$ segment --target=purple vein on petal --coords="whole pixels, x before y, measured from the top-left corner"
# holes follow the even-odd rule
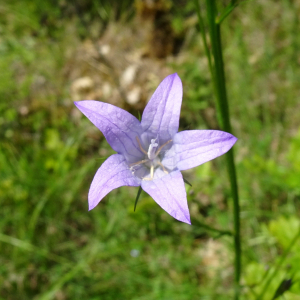
[[[129,169],[125,159],[122,155],[118,154],[113,154],[103,163],[97,171],[94,177],[90,188],[88,197],[89,201],[89,210],[93,209],[110,191],[121,186],[138,186],[141,184],[141,180],[133,175]]]
[[[185,215],[185,213],[181,206],[181,204],[180,206],[176,198],[173,198],[174,200],[177,204],[183,215]],[[165,186],[170,196],[172,197],[172,195],[168,187],[168,185],[166,181],[165,181],[163,177],[162,180],[165,184]],[[172,211],[175,212],[175,210]]]
[[[160,104],[163,102],[163,111],[161,115],[160,121],[157,131],[161,131],[160,130],[161,123],[163,119],[164,113],[166,109],[167,104],[169,95],[173,85],[174,81],[174,79],[173,79],[171,84],[169,85],[167,93],[167,97],[163,99],[163,101],[160,101],[158,105],[157,106],[156,111],[154,115],[154,119],[153,117],[152,120],[150,124],[146,130],[144,131],[148,131],[150,127],[151,127],[153,123],[158,110],[160,108]]]
[[[140,157],[128,152],[128,150],[121,139],[113,132],[110,132],[110,134],[113,134],[119,141],[122,145],[124,149],[128,155],[133,156],[139,159]],[[128,137],[131,141],[132,141],[130,137]],[[141,150],[140,151],[141,153]]]
[[[169,174],[159,179],[156,179],[152,181],[142,181],[142,187],[157,203],[160,206],[169,214],[176,219],[186,223],[190,224],[190,218],[188,209],[186,193],[181,173],[177,169],[177,171],[169,173]]]
[[[223,140],[218,140],[213,142],[208,145],[199,146],[199,141],[197,141],[189,143],[189,145],[198,143],[198,145],[195,145],[195,147],[187,149],[190,151],[190,150],[194,150],[202,148],[207,147],[210,145],[215,145],[215,144],[224,142],[224,140],[222,141]],[[209,150],[201,151],[199,149],[199,153],[197,154],[204,153],[212,150],[210,148]],[[183,153],[187,150],[183,150],[181,151],[177,151],[177,154]],[[222,148],[222,146],[221,145],[214,148],[217,149]],[[184,145],[182,144],[176,143],[176,145]],[[231,138],[227,138],[229,139],[225,139],[227,140],[231,140]],[[203,140],[204,143],[207,140]],[[208,139],[207,141],[209,141]]]
[[[186,170],[195,167],[222,155],[228,151],[234,144],[237,140],[237,138],[230,134],[226,132],[209,130],[194,130],[192,131],[184,131],[177,133],[174,137],[175,155],[178,169],[182,170]]]
[[[118,129],[129,139],[133,142],[134,143],[132,143],[135,148],[140,152],[142,153],[142,152],[136,145],[132,140],[130,136],[118,126],[114,123],[113,123],[108,119],[102,115],[100,116],[103,117],[106,121],[107,119],[109,123],[112,124]],[[110,133],[115,134],[113,135],[117,136],[116,134],[110,131]],[[124,144],[121,142],[124,147],[125,148]],[[117,138],[121,141],[119,137]],[[129,128],[130,130],[132,129],[130,128]]]
[[[174,134],[178,131],[180,110],[182,98],[182,84],[180,79],[176,73],[171,75],[170,75],[163,80],[152,96],[144,111],[141,124],[144,130],[151,132],[156,135],[160,134],[162,139],[169,139]]]
[[[138,146],[137,148],[135,139],[134,139],[125,131],[116,124],[102,114],[99,113],[86,106],[81,104],[80,101],[79,102],[75,102],[75,104],[92,122],[102,132],[110,144],[111,144],[112,148],[114,148],[110,141],[109,135],[112,134],[117,138],[123,147],[126,152],[130,155],[137,157],[137,156],[130,153],[128,151],[123,142],[117,134],[113,132],[110,128],[114,128],[118,130],[131,141],[131,146],[133,146],[140,153],[142,153]],[[96,123],[91,119],[95,119],[94,118],[97,120],[101,119],[105,120],[106,128],[108,129],[102,128],[102,131]],[[127,122],[123,122],[124,127],[136,134],[135,135],[135,136],[139,136],[141,132],[134,131],[136,126],[132,126],[130,127],[125,123]],[[129,117],[135,118],[135,117],[131,115],[125,111],[123,112],[120,108],[121,112],[121,113],[125,113],[131,116]],[[104,104],[112,106],[112,105],[106,103],[102,103],[100,104]],[[140,123],[136,118],[136,123],[140,124]],[[97,101],[88,100],[87,101],[95,102]]]

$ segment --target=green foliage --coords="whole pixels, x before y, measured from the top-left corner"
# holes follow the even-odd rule
[[[0,233],[0,299],[148,299],[215,299],[226,300],[232,298],[232,258],[233,246],[230,238],[204,228],[201,223],[217,229],[232,230],[231,208],[232,204],[224,160],[219,158],[184,174],[193,187],[186,185],[193,226],[181,224],[162,211],[146,193],[142,192],[135,212],[133,212],[137,189],[124,187],[112,192],[91,212],[87,212],[87,192],[93,176],[105,157],[112,153],[106,142],[87,120],[77,116],[70,95],[70,86],[76,75],[80,64],[73,58],[75,51],[87,37],[99,38],[107,25],[118,20],[131,20],[134,12],[132,1],[124,1],[122,7],[118,6],[119,1],[14,1],[0,2]],[[296,233],[299,222],[300,135],[299,126],[299,78],[298,53],[299,45],[298,24],[299,8],[296,3],[288,1],[273,2],[268,0],[261,2],[244,2],[223,22],[222,29],[229,101],[233,132],[239,139],[235,147],[242,207],[243,265],[243,299],[255,299]],[[195,27],[194,9],[191,1],[180,1],[172,6],[174,32],[186,38],[178,55],[161,62],[169,65],[183,78],[184,96],[181,118],[181,129],[217,128],[216,117],[209,72],[199,34]],[[300,245],[297,241],[277,273],[263,299],[271,299],[283,280],[292,280],[292,286],[283,294],[287,300],[298,300],[300,292]],[[128,21],[125,26],[137,26]],[[81,14],[77,14],[76,5],[80,8]]]
[[[286,289],[281,288],[281,293],[285,295],[287,299],[297,299],[297,295],[300,295],[300,259],[300,239],[298,233],[298,238],[293,246],[289,251],[288,255],[279,269],[275,276],[272,276],[275,270],[275,266],[279,261],[284,252],[290,247],[291,243],[299,231],[300,229],[300,221],[296,216],[284,217],[282,216],[277,219],[271,221],[264,229],[267,239],[271,244],[279,246],[279,250],[273,247],[273,250],[280,252],[278,253],[271,253],[271,257],[269,258],[270,264],[267,268],[260,262],[251,262],[246,266],[244,279],[249,289],[248,295],[249,299],[257,299],[257,295],[259,295],[265,283],[271,278],[272,278],[263,299],[277,299],[280,290],[279,287],[282,286],[282,282],[290,280],[291,284],[286,286]]]

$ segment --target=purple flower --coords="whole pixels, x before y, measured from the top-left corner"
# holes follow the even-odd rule
[[[180,111],[182,99],[182,82],[176,73],[165,78],[157,88],[146,107],[143,113],[141,122],[128,112],[111,104],[89,100],[74,102],[77,107],[104,135],[110,145],[117,153],[110,156],[101,166],[96,173],[93,180],[88,194],[89,210],[93,209],[110,191],[121,186],[141,186],[165,211],[178,220],[190,224],[190,218],[185,187],[181,171],[196,167],[225,153],[233,146],[237,139],[231,134],[216,130],[193,130],[178,132]]]

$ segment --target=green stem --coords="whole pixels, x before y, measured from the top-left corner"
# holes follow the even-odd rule
[[[202,39],[205,50],[205,51],[208,61],[211,74],[213,74],[213,69],[211,59],[211,57],[208,45],[206,38],[205,32],[205,28],[203,20],[201,15],[201,11],[200,7],[199,0],[195,0],[194,3],[195,1],[197,15],[198,17],[199,27]]]
[[[238,5],[236,1],[231,1],[231,2],[225,9],[221,15],[216,19],[216,23],[219,24],[221,24],[225,19],[234,9],[237,5]]]
[[[216,81],[216,90],[215,90],[217,101],[218,110],[220,113],[221,123],[221,127],[228,132],[231,132],[231,127],[229,117],[229,111],[228,107],[227,94],[225,80],[225,76],[223,64],[223,59],[221,41],[220,28],[220,24],[216,24],[215,21],[216,10],[215,5],[215,0],[207,0],[207,10],[209,25],[211,42],[212,46],[212,51],[214,59],[214,67],[213,74]]]
[[[220,234],[221,235],[226,235],[233,236],[233,233],[231,231],[227,230],[222,230],[215,228],[212,227],[208,225],[201,222],[197,221],[197,226],[198,224],[200,228],[203,228],[209,231],[212,231]],[[197,228],[196,226],[195,228]]]
[[[214,72],[213,76],[215,79],[215,90],[217,102],[217,107],[221,123],[221,127],[223,130],[231,133],[231,127],[229,115],[229,111],[227,97],[226,85],[224,67],[222,50],[221,39],[220,24],[216,22],[217,11],[216,10],[215,0],[206,0],[207,8],[207,13],[209,25],[212,50],[214,61]],[[234,232],[235,264],[234,262],[235,274],[234,280],[235,286],[235,300],[239,300],[240,288],[241,266],[241,251],[240,228],[240,212],[238,192],[236,173],[234,160],[233,149],[226,153],[227,165],[233,199],[234,230]]]
[[[277,274],[279,270],[284,262],[287,256],[290,252],[292,248],[300,236],[300,227],[297,233],[290,243],[288,247],[283,254],[277,264],[272,274],[268,279],[265,284],[262,290],[262,291],[257,298],[257,300],[259,300],[263,299],[263,297],[273,279]]]

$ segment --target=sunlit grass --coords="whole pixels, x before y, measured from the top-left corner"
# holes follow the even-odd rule
[[[50,2],[43,8],[22,1],[0,4],[0,194],[0,299],[133,299],[137,300],[162,299],[232,299],[232,244],[229,238],[202,229],[199,222],[224,230],[231,229],[232,218],[227,209],[231,202],[225,164],[222,158],[184,174],[193,186],[187,189],[193,227],[177,222],[160,209],[146,193],[142,193],[135,214],[133,210],[137,189],[123,187],[111,193],[91,212],[87,212],[87,192],[93,176],[105,157],[112,153],[100,133],[92,130],[93,124],[75,114],[69,88],[78,71],[75,59],[76,49],[82,45],[82,33],[89,34],[75,17],[60,17],[64,8],[50,6]],[[239,140],[235,147],[242,207],[243,261],[245,272],[242,278],[244,299],[255,299],[254,294],[261,291],[257,278],[265,276],[266,267],[279,260],[287,242],[293,238],[295,220],[299,217],[300,177],[299,94],[298,23],[299,7],[287,1],[268,1],[260,2],[250,1],[242,4],[224,22],[222,29],[229,101],[233,130]],[[200,37],[193,24],[193,19],[177,16],[177,24],[185,24],[186,42],[177,56],[161,63],[172,67],[183,79],[184,93],[181,129],[193,129],[216,128],[217,124],[210,80]],[[299,292],[299,244],[296,244],[265,297],[269,300],[283,278],[295,277],[295,282],[285,299],[293,300]],[[188,2],[184,12],[188,17],[194,12]],[[114,22],[114,17],[108,17],[105,22]],[[89,11],[86,7],[87,21]]]

